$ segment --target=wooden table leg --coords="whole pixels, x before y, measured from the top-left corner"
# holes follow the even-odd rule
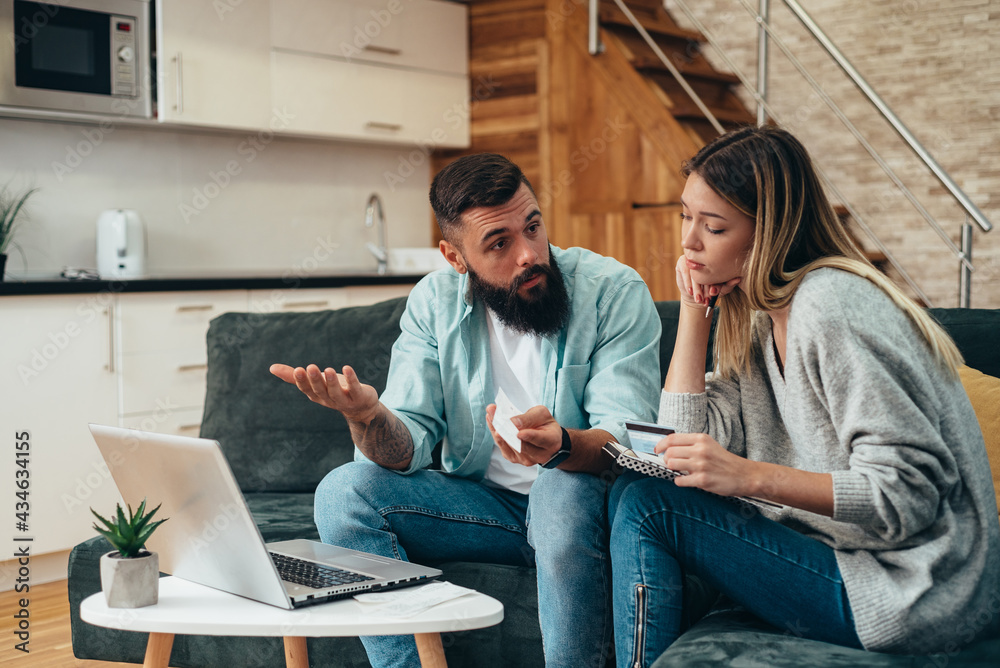
[[[309,668],[307,644],[305,637],[284,637],[284,644],[286,663],[286,668]]]
[[[168,633],[150,633],[148,639],[143,668],[168,668],[174,638],[174,634]]]
[[[447,665],[440,633],[423,633],[414,635],[421,664],[421,668],[447,668]]]

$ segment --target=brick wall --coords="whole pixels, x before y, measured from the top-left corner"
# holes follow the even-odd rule
[[[1000,0],[800,0],[801,4],[923,145],[997,228],[989,233],[974,231],[972,307],[1000,308]],[[824,171],[936,307],[958,305],[958,262],[942,239],[930,227],[792,65],[777,45],[772,44],[769,99],[780,122],[801,138]],[[780,0],[771,0],[772,23],[790,51],[800,59],[848,117],[921,202],[957,246],[964,214],[942,187],[809,35]],[[756,31],[754,21],[739,0],[686,0],[695,15],[721,43],[734,64],[752,82],[756,80]],[[664,4],[679,24],[694,27],[672,0]],[[705,53],[719,69],[732,69],[708,46]],[[743,95],[751,109],[752,97]]]

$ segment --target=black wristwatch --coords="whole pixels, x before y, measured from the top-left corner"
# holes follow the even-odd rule
[[[562,427],[562,444],[559,451],[556,452],[549,460],[542,464],[543,468],[550,469],[556,468],[560,464],[566,460],[570,456],[572,444],[570,437],[566,429]]]

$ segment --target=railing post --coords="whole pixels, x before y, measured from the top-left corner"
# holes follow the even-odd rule
[[[964,262],[960,262],[959,291],[959,308],[971,308],[971,269],[968,263]],[[962,229],[961,242],[961,248],[962,256],[971,263],[972,258],[973,240],[973,228],[967,213]]]
[[[602,53],[604,49],[599,37],[599,4],[600,0],[589,0],[588,15],[588,23],[589,27],[588,36],[588,50],[590,55],[594,56]]]
[[[765,25],[769,20],[769,0],[758,0],[758,48],[757,71],[757,91],[759,96],[757,100],[757,126],[763,126],[767,121],[767,113],[766,109],[768,80],[768,34]]]

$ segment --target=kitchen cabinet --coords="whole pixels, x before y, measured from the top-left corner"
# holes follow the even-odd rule
[[[89,422],[116,424],[118,408],[114,322],[115,297],[107,292],[89,295],[4,297],[0,305],[3,315],[3,344],[0,348],[0,366],[4,374],[0,395],[4,418],[2,488],[10,510],[10,527],[15,528],[15,502],[24,502],[14,493],[27,491],[26,531],[8,531],[6,555],[13,555],[17,546],[27,546],[33,555],[65,551],[93,536],[91,506],[103,514],[111,513],[120,497],[87,426]],[[27,441],[27,468],[15,466],[15,442]],[[28,480],[26,490],[18,488],[16,480]],[[31,542],[10,542],[10,538],[34,538]],[[27,475],[14,473],[26,469]]]
[[[317,57],[310,54],[277,52],[273,53],[272,88],[275,105],[285,112],[284,132],[379,142],[416,144],[427,149],[465,147],[469,142],[468,115],[460,112],[468,95],[468,82],[466,78],[448,74],[420,72]]]
[[[348,288],[346,297],[348,306],[361,306],[373,304],[383,301],[400,297],[408,296],[413,286],[411,285],[375,285],[371,286],[357,286]]]
[[[438,148],[464,148],[469,146],[468,10],[464,4],[437,0],[206,0],[157,0],[157,115],[160,122],[190,125],[419,146],[424,154],[412,159],[422,162],[429,151]]]
[[[262,130],[274,124],[270,94],[270,0],[156,0],[157,73],[157,112],[159,121],[200,126]]]
[[[204,398],[207,373],[207,356],[205,337],[211,320],[226,311],[247,311],[247,291],[226,291],[147,293],[123,294],[119,296],[118,325],[120,336],[120,414],[122,424],[159,432],[197,435]]]
[[[253,290],[249,291],[249,312],[261,314],[283,312],[302,312],[341,308],[349,305],[347,295],[349,288],[331,288],[324,289],[295,290],[291,289]]]
[[[464,4],[435,0],[284,0],[272,4],[272,47],[322,56],[338,57],[344,60],[447,73],[463,76],[468,74],[468,44],[467,11]]]
[[[467,147],[469,143],[468,105],[469,95],[467,34],[467,7],[463,4],[430,0],[292,0],[272,5],[271,101],[275,108],[283,110],[283,132],[390,143],[415,144],[426,149]]]
[[[342,288],[295,290],[251,290],[249,294],[249,311],[253,313],[296,312],[313,311],[374,304],[378,302],[408,295],[413,286],[409,284],[392,285],[355,286]]]

